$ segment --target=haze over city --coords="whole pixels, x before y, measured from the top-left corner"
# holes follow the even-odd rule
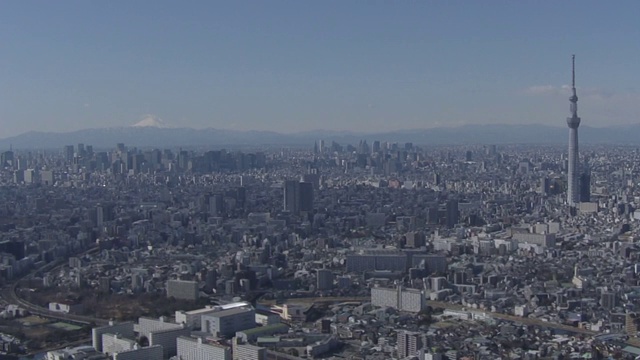
[[[553,1],[227,1],[26,1],[0,2],[0,359],[15,360],[487,360],[640,359],[640,119],[638,2]]]
[[[478,124],[541,124],[563,126],[568,109],[570,54],[577,54],[581,110],[587,126],[605,126],[637,123],[640,110],[639,74],[637,70],[640,49],[634,45],[640,36],[636,15],[640,12],[640,3],[633,1],[610,3],[592,1],[504,2],[453,1],[443,2],[353,2],[245,1],[231,2],[119,1],[103,2],[69,1],[61,2],[7,1],[0,3],[0,80],[0,139],[35,130],[62,132],[88,128],[129,126],[144,120],[149,114],[163,120],[164,126],[245,130],[271,130],[286,133],[316,129],[372,132]]]

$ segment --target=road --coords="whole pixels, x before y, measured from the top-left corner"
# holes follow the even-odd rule
[[[465,309],[469,312],[483,313],[492,318],[507,321],[521,323],[526,325],[537,326],[587,335],[598,335],[599,333],[593,331],[559,323],[549,322],[534,318],[527,318],[475,309],[468,309],[461,305],[437,301],[427,301],[426,304],[434,308],[440,308],[450,310],[461,310]],[[313,297],[309,298],[298,298],[284,299],[284,303],[300,304],[323,303],[356,302],[366,302],[370,301],[370,297]],[[272,300],[268,301],[260,301],[260,303],[267,304],[272,304],[276,302]]]
[[[18,290],[17,283],[15,283],[10,286],[3,289],[2,296],[5,300],[7,302],[11,304],[16,304],[28,310],[31,314],[40,316],[45,318],[54,319],[76,323],[83,325],[94,323],[97,325],[107,325],[109,321],[88,316],[84,316],[50,311],[50,310],[28,302],[17,295]]]
[[[370,301],[370,296],[368,297],[319,297],[297,298],[282,299],[283,303],[303,304],[322,303],[329,303],[352,302],[361,302]],[[257,302],[264,304],[268,304],[272,305],[278,302],[275,300],[260,300]]]
[[[23,280],[30,278],[35,274],[45,271],[52,271],[64,265],[65,261],[59,261],[57,262],[48,264],[18,279],[12,283],[2,288],[0,295],[7,303],[19,305],[27,310],[32,314],[44,317],[45,318],[54,319],[86,325],[93,323],[99,326],[106,325],[110,322],[104,319],[97,318],[89,316],[85,316],[55,312],[31,303],[21,298],[18,293],[19,289],[19,283]],[[97,248],[93,248],[77,256],[82,256],[97,251]]]
[[[521,323],[527,325],[537,326],[561,330],[588,335],[598,335],[599,333],[593,331],[559,323],[549,322],[534,318],[522,317],[499,313],[475,309],[468,309],[461,305],[435,301],[427,301],[427,305],[436,308],[441,308],[451,310],[461,310],[466,309],[466,311],[480,313],[484,314],[495,319]]]

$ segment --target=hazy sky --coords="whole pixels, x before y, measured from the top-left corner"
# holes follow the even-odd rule
[[[160,0],[58,1],[0,0],[0,138],[32,130],[63,131],[92,127],[126,126],[137,122],[146,114],[154,114],[172,126],[275,130],[287,132],[315,129],[377,131],[475,123],[543,123],[564,126],[569,106],[566,86],[570,81],[570,54],[577,54],[579,113],[585,125],[599,126],[640,122],[640,1],[368,1],[277,1],[168,1]]]

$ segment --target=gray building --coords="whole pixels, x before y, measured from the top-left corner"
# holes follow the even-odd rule
[[[317,290],[329,290],[333,288],[334,276],[331,270],[325,269],[321,269],[317,270]]]
[[[198,282],[194,281],[173,280],[169,280],[167,283],[167,297],[172,297],[176,299],[181,299],[194,301],[198,299],[199,293]]]
[[[309,182],[301,182],[293,180],[284,181],[284,210],[296,214],[302,211],[306,212],[310,212],[313,210],[314,194],[313,184]]]
[[[155,345],[157,346],[142,347],[138,347],[134,349],[125,351],[118,353],[113,354],[113,360],[153,360],[164,359],[162,346]]]
[[[384,270],[405,272],[408,268],[408,258],[406,254],[402,253],[389,253],[379,252],[381,253],[361,254],[351,254],[346,256],[346,266],[348,272],[359,272],[379,270]]]
[[[238,331],[250,329],[256,326],[255,310],[250,308],[233,308],[235,309],[224,310],[211,314],[203,315],[201,318],[201,331],[209,333],[218,336],[222,336],[231,337]]]
[[[150,332],[149,337],[149,346],[160,345],[163,350],[163,354],[164,358],[168,358],[177,355],[177,339],[181,336],[189,336],[191,331],[191,330],[185,327],[181,326],[180,328],[158,330]]]

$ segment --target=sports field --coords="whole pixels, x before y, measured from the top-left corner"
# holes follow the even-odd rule
[[[70,324],[63,322],[58,322],[48,325],[57,329],[68,331],[74,331],[79,330],[82,328],[79,326]]]

